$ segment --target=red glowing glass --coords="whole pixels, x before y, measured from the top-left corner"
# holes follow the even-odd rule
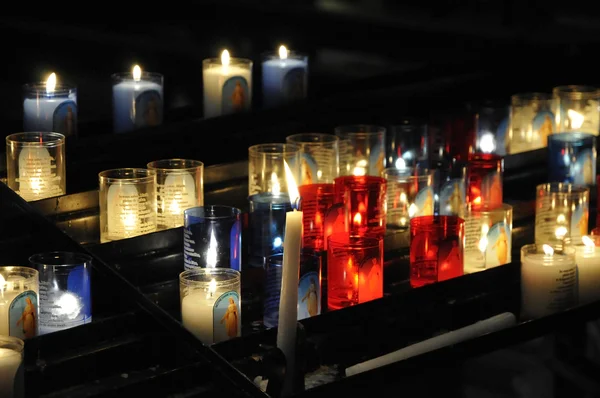
[[[386,190],[387,184],[384,178],[372,176],[343,176],[335,179],[335,203],[343,203],[344,219],[346,230],[355,235],[363,236],[370,235],[381,237],[385,234],[386,226]]]
[[[332,234],[328,239],[327,262],[327,301],[329,310],[336,310],[383,297],[383,240],[376,237],[363,237],[351,235],[347,233]]]
[[[331,206],[334,204],[334,184],[311,184],[299,186],[299,191],[301,198],[301,209],[303,212],[303,221],[304,225],[303,246],[306,249],[311,249],[315,251],[321,251],[325,249],[325,240],[326,238],[324,233],[325,219]]]
[[[469,160],[467,170],[467,202],[475,206],[486,205],[490,208],[503,205],[503,157],[493,154],[473,154]]]
[[[411,219],[410,224],[410,282],[412,287],[420,287],[432,283],[446,280],[463,275],[464,271],[464,220],[455,216],[423,216]]]
[[[591,235],[596,236],[600,236],[600,227],[597,227],[593,229],[592,228]]]

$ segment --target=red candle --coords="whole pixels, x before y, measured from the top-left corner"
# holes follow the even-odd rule
[[[328,310],[335,310],[377,299],[383,297],[383,239],[375,237],[363,237],[351,235],[347,233],[338,233],[328,237],[327,264],[328,293],[327,297]]]
[[[372,176],[343,176],[335,179],[335,203],[343,203],[344,207],[345,224],[348,231],[355,235],[363,236],[370,235],[381,237],[385,234],[386,226],[386,181],[384,178]]]
[[[317,252],[325,249],[325,237],[324,233],[325,219],[329,209],[334,204],[334,184],[311,184],[299,186],[299,190],[301,198],[301,211],[303,211],[304,232],[303,233],[303,247],[306,249],[311,249]]]
[[[491,208],[502,205],[503,201],[503,158],[494,154],[475,154],[469,159],[467,170],[467,202],[475,206],[486,205]]]
[[[410,226],[411,239],[410,244],[410,282],[412,287],[420,287],[432,283],[449,279],[463,275],[464,229],[464,220],[455,216],[423,216],[411,219]]]

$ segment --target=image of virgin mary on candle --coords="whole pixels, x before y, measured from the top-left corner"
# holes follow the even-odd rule
[[[250,94],[247,81],[242,77],[236,76],[228,79],[224,84],[222,90],[222,114],[227,114],[240,112],[248,109],[250,105]]]
[[[458,215],[462,206],[465,202],[466,193],[464,179],[453,179],[446,182],[440,191],[440,215]]]
[[[68,100],[63,102],[56,107],[53,114],[53,131],[61,133],[67,136],[72,136],[76,135],[77,131],[77,105],[73,100]]]
[[[556,130],[554,114],[550,112],[546,111],[542,111],[537,114],[534,118],[532,124],[532,128],[533,132],[538,134],[539,138],[539,144],[544,147],[547,146],[547,140],[549,135],[553,134]]]
[[[157,90],[147,90],[138,95],[135,101],[135,119],[134,123],[136,128],[139,128],[149,126],[154,126],[162,124],[163,116],[163,106],[160,94]]]
[[[11,303],[9,309],[9,335],[22,339],[34,338],[37,334],[37,316],[38,312],[37,308],[38,304],[37,295],[31,291],[27,291],[18,295]]]
[[[463,252],[460,246],[457,238],[452,237],[441,243],[440,241],[438,255],[439,262],[438,277],[438,281],[442,281],[463,275]]]
[[[224,294],[216,301],[214,308],[214,318],[215,322],[214,329],[214,341],[223,341],[240,336],[241,328],[241,321],[239,307],[239,297],[237,293],[232,291]],[[221,326],[222,327],[218,327],[217,320]]]

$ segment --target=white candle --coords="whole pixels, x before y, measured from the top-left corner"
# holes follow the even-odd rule
[[[600,299],[600,252],[595,245],[600,242],[600,237],[596,236],[582,236],[583,245],[576,246],[576,258],[578,273],[579,299],[579,304],[585,304]]]
[[[162,75],[154,73],[147,73],[142,74],[141,68],[137,65],[135,65],[131,74],[119,74],[113,75],[113,107],[114,129],[115,133],[120,133],[130,131],[140,127],[159,125],[162,123],[163,115],[163,94]]]
[[[65,134],[66,136],[75,135],[77,127],[77,98],[75,89],[62,86],[56,90],[57,83],[56,74],[52,73],[47,80],[44,87],[39,85],[26,86],[26,97],[23,103],[23,109],[24,131],[29,132],[57,132]]]
[[[191,174],[187,172],[183,172],[182,174],[172,173],[166,177],[164,185],[159,185],[158,189],[161,200],[159,204],[161,207],[162,212],[158,213],[157,218],[157,223],[161,226],[167,228],[176,228],[183,225],[183,212],[187,209],[196,206],[197,201],[196,192],[196,185],[194,179]]]
[[[505,329],[516,324],[516,319],[514,314],[510,313],[503,313],[498,315],[465,327],[435,337],[393,352],[350,367],[345,370],[347,378],[351,376],[384,366],[397,362],[438,349],[465,341],[490,333]]]
[[[204,118],[214,117],[249,109],[251,105],[252,87],[252,78],[251,74],[252,66],[252,62],[247,60],[231,58],[228,51],[224,50],[221,56],[221,64],[216,63],[210,59],[204,60],[203,65],[204,107]]]
[[[303,233],[303,212],[295,210],[286,213],[286,222],[283,247],[283,264],[281,290],[279,310],[279,319],[277,335],[277,347],[281,349],[287,359],[286,376],[283,388],[283,395],[292,395],[295,367],[296,326],[298,307],[298,290],[300,263],[300,255]],[[300,197],[292,171],[284,160],[289,196],[293,206],[297,206]]]
[[[42,147],[26,147],[21,150],[19,157],[18,177],[19,189],[18,194],[27,201],[32,201],[50,197],[59,196],[64,194],[62,187],[61,180],[62,176],[57,173],[55,159],[53,159],[48,150]]]
[[[527,245],[522,248],[521,263],[521,283],[522,301],[521,314],[524,319],[543,317],[568,308],[576,304],[577,292],[577,269],[573,247],[565,247],[563,253],[557,252],[549,245],[543,245],[544,253],[537,253],[534,245]]]
[[[38,272],[33,269],[22,267],[0,267],[0,336],[11,336],[23,339],[33,338],[38,335],[38,301],[39,279]]]
[[[0,348],[0,397],[4,398],[21,397],[23,396],[23,369],[21,368],[22,362],[22,353],[18,351],[8,348]],[[2,342],[0,339],[0,345]]]
[[[290,54],[284,45],[279,48],[279,56],[275,57],[271,56],[262,62],[263,104],[266,107],[272,107],[279,106],[288,102],[305,98],[307,89],[307,62],[306,57]]]
[[[207,291],[194,293],[184,297],[182,301],[182,320],[184,327],[192,333],[205,344],[210,344],[214,343],[214,333],[213,326],[214,324],[213,309],[216,298],[215,296],[216,290],[216,281],[213,279],[210,284]]]

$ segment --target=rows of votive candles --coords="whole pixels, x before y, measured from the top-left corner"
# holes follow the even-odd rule
[[[131,71],[112,74],[113,111],[114,133],[121,133],[148,126],[162,125],[164,108],[164,78],[162,74],[144,71],[136,64]],[[248,110],[252,100],[252,61],[248,59],[230,57],[229,52],[225,49],[220,58],[212,58],[203,60],[204,108],[204,117],[213,117]],[[66,84],[57,84],[57,76],[52,72],[45,82],[24,85],[23,114],[25,131],[57,132],[69,136],[77,134],[77,88]],[[288,51],[285,46],[281,46],[277,53],[269,53],[262,56],[262,89],[264,106],[270,108],[305,98],[307,93],[308,79],[308,56]]]
[[[399,167],[385,168],[385,127],[356,125],[337,128],[335,134],[307,133],[288,136],[285,143],[260,144],[249,148],[250,266],[266,268],[264,322],[266,326],[276,326],[281,274],[281,257],[285,244],[284,228],[286,212],[293,206],[286,192],[290,183],[284,174],[284,162],[289,165],[299,186],[304,229],[298,301],[299,319],[320,313],[321,308],[336,309],[383,297],[383,239],[386,229],[411,229],[412,244],[411,252],[417,254],[422,236],[429,268],[435,258],[434,275],[419,279],[420,271],[416,260],[412,280],[416,286],[463,274],[464,267],[465,236],[476,235],[475,255],[471,255],[472,243],[467,248],[469,264],[473,271],[509,263],[512,226],[512,207],[502,204],[502,184],[503,162],[501,157],[489,154],[474,155],[467,163],[456,163],[435,169]],[[436,222],[457,226],[446,230],[455,233],[447,240],[448,250],[432,246],[438,243]],[[465,230],[464,221],[461,217],[466,217],[469,228]],[[465,204],[468,200],[470,204],[467,216]],[[445,260],[454,259],[450,268]],[[488,242],[483,250],[480,241]]]

